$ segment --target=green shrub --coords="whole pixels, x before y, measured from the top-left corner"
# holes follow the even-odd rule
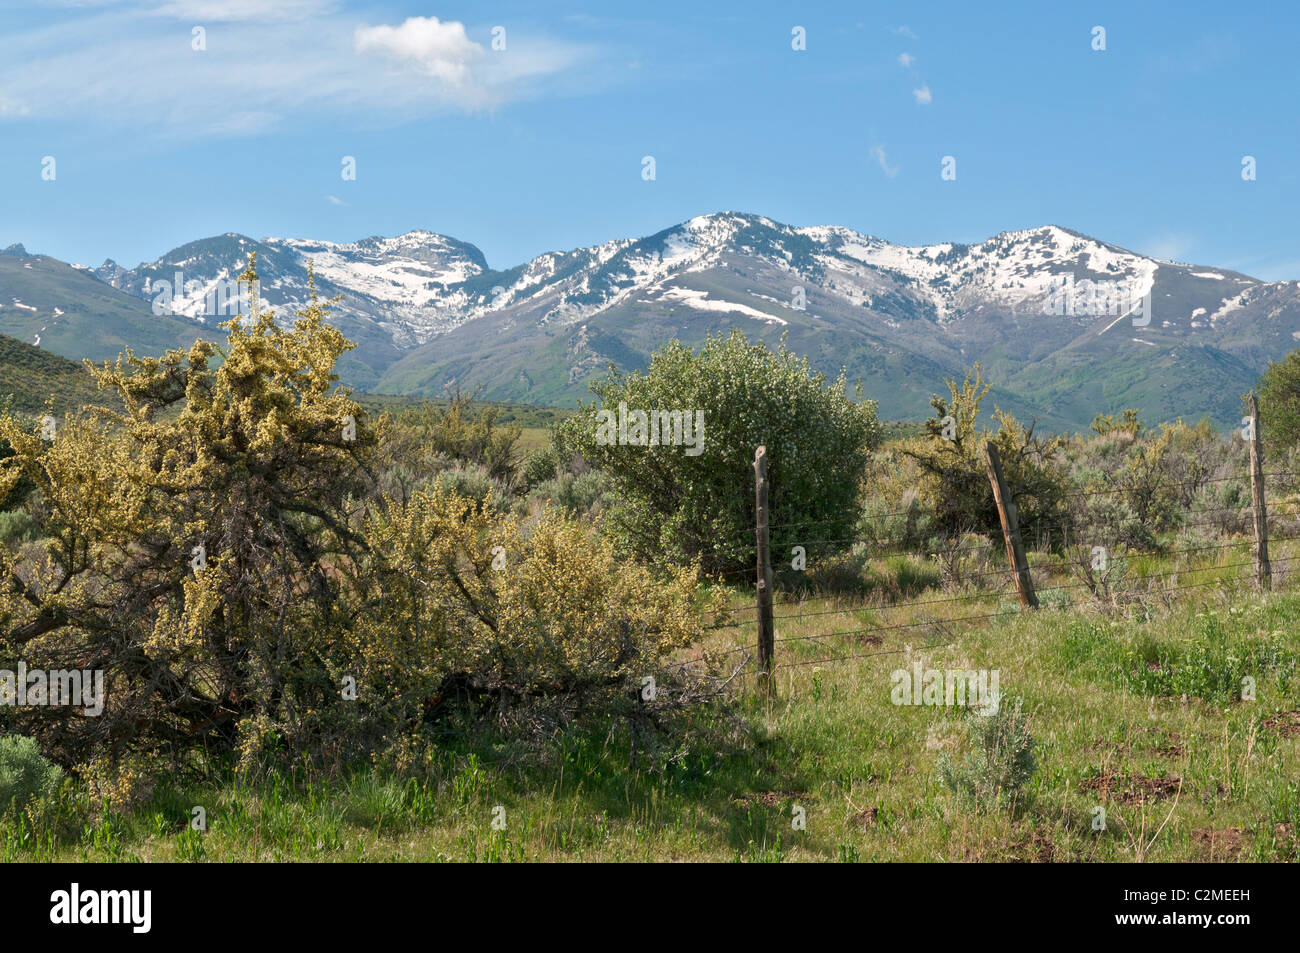
[[[63,770],[43,757],[35,740],[29,737],[17,735],[0,736],[0,814],[9,810],[20,811],[33,802],[48,799],[56,792],[63,777]]]
[[[907,555],[889,556],[885,561],[886,570],[893,579],[898,591],[904,596],[911,596],[930,588],[937,588],[941,582],[940,570],[933,564],[919,557]]]
[[[0,512],[0,542],[12,546],[20,543],[32,541],[39,537],[40,532],[34,520],[25,511],[14,511],[10,512]]]
[[[609,477],[602,471],[591,471],[578,475],[566,472],[537,486],[530,495],[531,500],[549,501],[569,513],[581,515],[591,514],[603,507],[608,500],[610,492]]]
[[[445,488],[469,499],[478,500],[488,499],[491,509],[502,514],[509,506],[509,492],[493,478],[484,467],[472,464],[457,466],[443,471],[436,478]]]
[[[1259,397],[1262,438],[1275,446],[1291,448],[1300,442],[1300,358],[1300,350],[1292,350],[1280,361],[1271,361],[1260,380]]]
[[[569,458],[553,444],[535,451],[526,458],[522,467],[522,480],[525,486],[534,487],[555,479],[568,470]]]
[[[1026,719],[1019,698],[1012,704],[1002,703],[994,714],[987,716],[970,714],[968,724],[972,753],[959,764],[945,753],[939,760],[939,778],[964,803],[980,811],[988,811],[1000,806],[1023,807],[1023,789],[1036,770],[1036,761]]]
[[[179,833],[176,838],[176,853],[179,860],[186,862],[199,862],[206,859],[206,852],[202,833],[187,826],[184,830]]]
[[[790,568],[788,560],[774,566],[778,589],[800,594],[815,593],[825,596],[846,595],[860,596],[869,590],[869,558],[866,552],[855,550],[850,552],[822,554],[809,554],[806,572],[797,572]],[[742,578],[745,585],[754,586],[756,574]]]
[[[518,424],[498,425],[499,409],[494,407],[474,408],[475,394],[466,394],[456,390],[444,408],[428,403],[404,412],[399,422],[418,433],[420,445],[457,460],[482,466],[494,480],[510,481],[518,465],[518,441],[522,431]]]

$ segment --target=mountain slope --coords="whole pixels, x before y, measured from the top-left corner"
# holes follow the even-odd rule
[[[183,317],[154,314],[150,305],[139,298],[111,288],[87,271],[45,256],[24,254],[20,246],[0,255],[0,333],[74,359],[88,358],[97,361],[113,359],[128,345],[141,354],[160,353],[168,348],[188,347],[203,330],[203,326]]]
[[[1222,425],[1238,419],[1237,397],[1300,338],[1300,282],[1265,283],[1229,270],[1156,260],[1055,225],[1005,232],[979,243],[905,247],[839,226],[792,227],[752,214],[726,212],[700,216],[651,236],[544,254],[507,270],[495,271],[473,245],[425,231],[345,243],[225,235],[193,242],[132,270],[107,262],[95,274],[122,293],[153,304],[161,295],[188,329],[221,321],[214,306],[256,250],[264,299],[286,319],[307,300],[307,265],[314,260],[320,294],[341,297],[331,320],[359,345],[339,366],[342,377],[356,387],[391,394],[441,396],[451,387],[481,388],[484,399],[572,405],[610,362],[627,369],[644,367],[653,351],[673,337],[692,345],[735,327],[776,347],[782,339],[830,375],[844,365],[888,418],[918,420],[929,414],[928,398],[978,360],[999,388],[989,401],[1051,429],[1085,428],[1095,414],[1136,406],[1148,420],[1209,415]],[[0,265],[0,304],[9,295]]]

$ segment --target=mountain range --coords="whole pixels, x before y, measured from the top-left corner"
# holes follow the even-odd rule
[[[306,302],[309,260],[322,297],[339,297],[331,320],[358,345],[339,368],[344,380],[358,389],[391,394],[442,396],[451,388],[480,389],[483,399],[566,405],[588,396],[587,383],[612,363],[625,369],[644,368],[652,351],[674,337],[691,345],[734,327],[776,346],[780,340],[832,376],[843,366],[888,419],[917,420],[929,415],[928,399],[978,360],[996,386],[989,401],[1052,430],[1085,429],[1096,413],[1137,407],[1147,422],[1208,415],[1222,426],[1240,419],[1240,395],[1300,338],[1300,281],[1264,282],[1232,270],[1154,259],[1055,225],[1004,232],[977,244],[900,245],[839,226],[791,227],[754,214],[724,212],[700,216],[650,236],[549,253],[507,270],[494,270],[472,244],[423,230],[345,243],[228,234],[195,241],[129,270],[109,260],[94,270],[12,248],[0,254],[0,331],[68,357],[109,357],[122,345],[153,353],[214,331],[214,306],[256,250],[262,297],[284,317]]]

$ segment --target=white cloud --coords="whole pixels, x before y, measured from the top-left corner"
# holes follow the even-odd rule
[[[348,203],[334,195],[328,195],[327,200],[332,204],[336,206],[348,207]]]
[[[920,38],[905,25],[893,28],[893,32],[898,35],[901,35],[907,38],[915,40]]]
[[[932,101],[932,94],[927,84],[921,87],[913,90],[913,94],[918,104],[923,105],[929,105]]]
[[[399,26],[359,27],[355,33],[355,49],[361,53],[376,53],[402,64],[413,65],[428,75],[461,87],[469,80],[472,63],[484,54],[484,48],[468,38],[463,24],[459,22],[441,22],[435,17],[410,17]]]
[[[892,178],[896,176],[899,170],[898,166],[891,167],[888,163],[887,157],[884,148],[879,145],[872,145],[869,150],[869,156],[876,161],[880,168],[888,177]]]
[[[897,60],[900,65],[905,68],[910,68],[915,60],[910,53],[904,52],[898,56]]]

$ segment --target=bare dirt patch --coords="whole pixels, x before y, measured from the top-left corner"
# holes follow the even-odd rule
[[[1038,830],[1034,830],[1027,839],[1015,845],[1017,854],[1026,861],[1040,863],[1051,863],[1057,861],[1059,849],[1050,836]]]
[[[1300,709],[1278,713],[1262,721],[1262,727],[1275,732],[1284,737],[1293,737],[1300,736]]]
[[[787,801],[810,801],[816,798],[804,792],[790,791],[767,791],[765,792],[753,792],[742,795],[734,799],[734,802],[747,806],[757,803],[766,808],[782,808]]]
[[[1192,834],[1192,842],[1207,861],[1223,861],[1236,859],[1245,847],[1245,836],[1242,827],[1232,827],[1218,830],[1210,829],[1193,829]]]
[[[1181,780],[1177,777],[1148,777],[1140,773],[1132,772],[1108,771],[1080,781],[1080,788],[1095,792],[1103,800],[1113,800],[1121,804],[1132,805],[1160,800],[1174,796],[1178,792]]]
[[[882,811],[879,807],[870,807],[851,815],[850,821],[865,829],[871,829],[882,823],[886,823],[898,817],[897,813],[887,809]]]

